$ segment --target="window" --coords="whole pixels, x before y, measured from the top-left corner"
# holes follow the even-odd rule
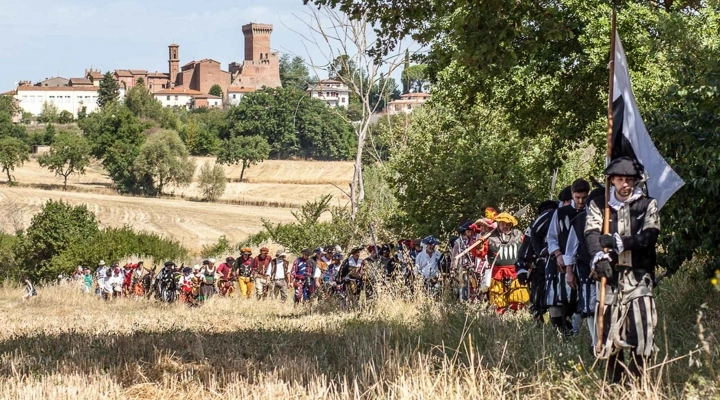
[[[168,100],[170,100],[170,95],[167,95],[166,100],[170,101]]]
[[[408,104],[407,107],[408,110],[411,110],[412,108],[411,104]]]
[[[179,100],[179,96],[177,94],[175,97],[176,102],[177,101]]]
[[[65,103],[69,103],[73,102],[71,100],[71,96],[65,96]]]
[[[236,94],[233,94],[232,97],[234,99],[236,99]]]
[[[345,103],[345,97],[341,97],[341,103]]]

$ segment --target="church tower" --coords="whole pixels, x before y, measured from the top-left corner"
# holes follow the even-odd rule
[[[174,88],[177,80],[177,76],[179,72],[179,45],[175,44],[172,44],[168,46],[169,48],[169,88]]]

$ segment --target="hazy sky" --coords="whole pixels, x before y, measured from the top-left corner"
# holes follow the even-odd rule
[[[174,42],[180,45],[181,66],[194,59],[211,58],[220,62],[225,70],[230,62],[244,60],[242,26],[250,21],[274,24],[271,47],[282,53],[298,54],[307,59],[309,51],[314,59],[322,58],[322,54],[313,44],[304,45],[299,32],[309,34],[307,9],[300,0],[143,0],[0,0],[0,51],[2,62],[0,66],[0,92],[12,89],[19,80],[37,81],[53,76],[82,77],[85,69],[91,67],[105,71],[117,69],[139,69],[167,72],[168,45]]]

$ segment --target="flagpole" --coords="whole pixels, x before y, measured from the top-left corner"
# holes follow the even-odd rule
[[[609,75],[609,86],[607,128],[606,151],[606,168],[611,161],[613,142],[613,103],[615,47],[616,37],[616,2],[613,0],[612,8],[611,27],[611,41],[610,52]],[[600,280],[599,307],[598,311],[600,315],[597,321],[597,337],[596,354],[600,354],[603,344],[605,297],[607,278],[603,276]],[[609,203],[611,182],[610,177],[606,177],[605,198],[605,204],[603,224],[603,234],[609,234],[610,228],[610,210]]]

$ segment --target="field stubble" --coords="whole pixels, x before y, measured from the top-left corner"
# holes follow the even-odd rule
[[[41,288],[38,297],[22,303],[20,288],[8,286],[0,289],[0,316],[5,323],[0,326],[0,398],[130,398],[135,399],[228,398],[261,399],[275,397],[305,399],[330,399],[367,398],[400,399],[572,398],[579,399],[614,398],[634,399],[707,398],[719,395],[706,366],[688,365],[687,353],[694,350],[697,361],[695,314],[668,307],[659,302],[661,321],[673,321],[661,330],[660,348],[669,343],[670,353],[663,350],[647,380],[627,388],[606,385],[591,370],[593,360],[586,351],[587,331],[575,339],[563,340],[554,335],[548,327],[537,328],[526,314],[499,317],[481,307],[433,303],[420,296],[413,302],[383,295],[374,307],[353,311],[339,311],[330,304],[297,307],[279,302],[215,298],[198,308],[122,299],[105,303],[70,286]],[[698,296],[696,289],[692,300],[682,307],[698,307],[703,298],[713,298],[709,290]],[[706,334],[716,331],[719,323],[716,312],[706,320]],[[673,363],[657,364],[666,357],[682,357]],[[717,310],[717,299],[709,309]]]

